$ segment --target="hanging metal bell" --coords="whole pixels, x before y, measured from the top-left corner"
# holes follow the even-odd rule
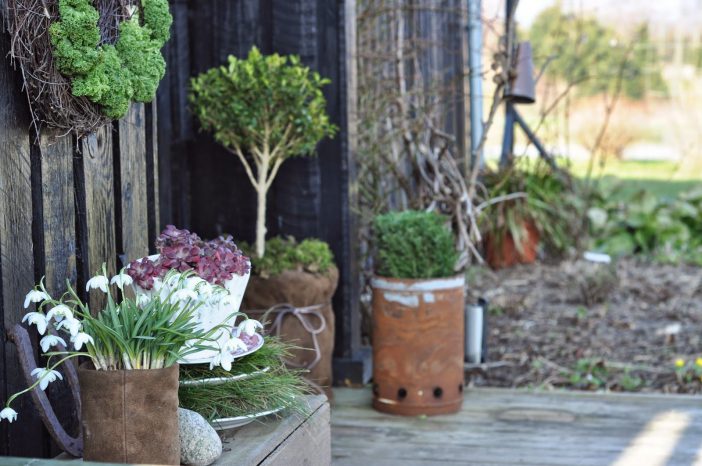
[[[535,83],[533,73],[532,50],[530,42],[527,41],[518,43],[514,70],[516,75],[512,80],[506,94],[506,98],[513,103],[518,104],[531,104],[535,102]]]

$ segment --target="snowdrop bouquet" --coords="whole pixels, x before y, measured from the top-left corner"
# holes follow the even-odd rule
[[[86,291],[97,289],[106,294],[107,303],[104,309],[96,313],[91,311],[69,283],[67,292],[57,299],[50,296],[42,281],[25,296],[25,309],[35,302],[36,310],[28,312],[22,321],[34,325],[41,336],[40,346],[47,359],[47,367],[35,369],[31,374],[37,379],[31,386],[9,398],[4,409],[0,411],[0,420],[5,419],[11,422],[17,418],[17,413],[10,406],[17,397],[37,387],[44,391],[51,382],[63,378],[56,368],[69,359],[84,355],[91,360],[97,371],[155,369],[168,367],[190,354],[204,349],[217,351],[211,364],[230,369],[233,358],[232,351],[246,346],[239,336],[251,335],[261,326],[259,322],[248,319],[241,313],[233,313],[233,320],[242,315],[245,319],[233,330],[219,327],[204,330],[194,318],[200,306],[228,299],[228,290],[197,277],[193,271],[170,270],[163,277],[160,292],[147,295],[125,292],[134,280],[123,270],[111,279],[106,276],[104,265],[102,273],[93,277],[86,283]],[[231,336],[224,346],[217,341],[215,335],[224,330]]]

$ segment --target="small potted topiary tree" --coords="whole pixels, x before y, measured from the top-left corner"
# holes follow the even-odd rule
[[[238,158],[257,194],[257,215],[255,241],[251,248],[252,275],[244,301],[244,308],[250,311],[269,308],[285,302],[299,309],[288,314],[289,308],[279,307],[278,317],[270,315],[279,335],[303,348],[318,348],[317,352],[303,351],[293,357],[293,365],[311,367],[310,379],[322,385],[331,384],[331,360],[334,326],[331,298],[337,286],[338,274],[328,245],[318,240],[306,240],[299,243],[293,239],[274,238],[266,242],[266,206],[267,194],[283,162],[289,158],[314,154],[315,146],[322,138],[335,134],[336,128],[329,120],[322,89],[329,81],[301,64],[297,56],[263,55],[254,46],[245,60],[230,56],[227,65],[210,69],[192,80],[190,98],[193,110],[204,130],[211,131],[215,139]]]
[[[326,101],[321,90],[329,81],[301,64],[297,56],[263,55],[254,46],[246,59],[239,59],[233,56],[229,57],[227,66],[213,68],[193,79],[191,85],[190,101],[203,129],[212,132],[217,141],[236,155],[244,167],[248,178],[257,193],[257,210],[255,254],[259,258],[265,255],[266,217],[266,202],[267,194],[283,162],[290,157],[314,154],[315,145],[322,139],[335,133],[336,127],[330,123],[326,110]]]
[[[458,257],[452,233],[445,218],[435,213],[414,211],[378,215],[374,226],[377,243],[376,274],[372,281],[373,295],[373,406],[380,411],[406,415],[422,415],[450,413],[459,410],[462,403],[463,383],[465,278],[455,270]]]

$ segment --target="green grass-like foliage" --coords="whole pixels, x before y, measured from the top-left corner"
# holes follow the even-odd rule
[[[381,276],[396,278],[415,279],[423,279],[447,277],[456,274],[454,268],[458,257],[454,244],[454,239],[451,231],[446,224],[447,219],[435,213],[416,211],[404,211],[379,215],[375,220],[375,232],[377,240],[377,264],[376,273]]]
[[[167,0],[142,0],[143,12],[143,25],[139,19],[139,13],[135,11],[131,18],[121,23],[119,27],[119,37],[116,44],[100,44],[101,38],[98,26],[99,14],[90,0],[59,0],[60,21],[52,24],[49,31],[59,72],[72,79],[72,93],[78,97],[84,97],[101,106],[104,114],[111,118],[120,118],[127,113],[131,101],[148,102],[154,98],[159,83],[165,73],[165,61],[160,51],[168,38],[172,21]]]
[[[287,270],[308,271],[306,272],[326,274],[334,264],[333,253],[326,242],[311,238],[298,242],[292,237],[275,237],[266,241],[266,255],[260,258],[253,254],[252,246],[242,243],[242,249],[251,257],[253,273],[264,278],[277,275]]]
[[[310,393],[309,387],[301,378],[301,372],[288,370],[281,362],[281,358],[290,357],[291,346],[273,337],[267,337],[264,346],[254,353],[236,361],[229,372],[221,368],[210,369],[206,366],[182,366],[180,372],[180,380],[194,380],[210,377],[223,377],[253,372],[268,367],[268,372],[245,379],[216,385],[198,385],[184,386],[179,389],[179,398],[181,407],[197,412],[210,421],[214,419],[241,416],[283,407],[288,411],[304,413],[305,409],[301,396]]]

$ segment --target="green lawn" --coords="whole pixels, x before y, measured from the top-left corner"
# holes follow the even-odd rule
[[[602,183],[616,183],[622,186],[618,192],[622,197],[643,189],[648,190],[661,197],[674,197],[681,192],[685,191],[697,184],[702,184],[702,170],[695,170],[691,173],[681,170],[676,163],[657,161],[610,161],[602,170],[597,167],[592,171],[595,177],[601,177]],[[570,164],[570,170],[577,177],[584,177],[587,172],[587,162],[575,162]]]

